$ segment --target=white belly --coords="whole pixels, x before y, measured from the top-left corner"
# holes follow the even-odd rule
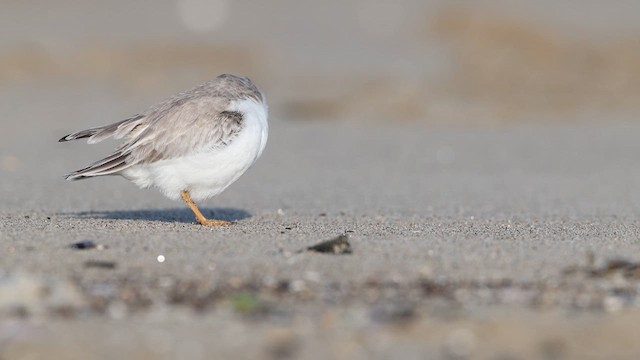
[[[242,101],[237,103],[228,110],[238,111],[244,114],[243,120],[244,124],[242,129],[237,136],[230,144],[220,148],[206,149],[188,156],[160,161],[150,164],[134,166],[124,171],[122,175],[142,188],[157,187],[166,196],[172,199],[179,199],[181,191],[188,190],[192,198],[196,201],[207,199],[219,194],[235,181],[259,158],[266,144],[268,134],[267,111],[266,107],[251,101]]]

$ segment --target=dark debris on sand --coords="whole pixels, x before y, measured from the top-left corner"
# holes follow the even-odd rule
[[[620,275],[629,280],[640,280],[640,262],[636,261],[632,261],[627,259],[617,258],[607,260],[600,265],[596,265],[595,255],[590,251],[587,255],[587,266],[575,266],[567,267],[564,271],[564,275],[582,274],[590,278],[606,278]]]
[[[353,252],[351,245],[349,241],[349,235],[345,234],[341,235],[328,241],[324,241],[315,245],[308,247],[300,252],[304,251],[331,254],[352,254]]]

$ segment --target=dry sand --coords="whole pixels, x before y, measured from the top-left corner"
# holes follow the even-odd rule
[[[55,142],[65,132],[76,129],[60,120],[49,124],[9,121],[2,134],[0,301],[0,357],[10,359],[47,354],[49,358],[112,358],[114,349],[125,358],[253,358],[257,357],[334,358],[557,358],[582,359],[606,354],[633,359],[640,349],[632,337],[637,329],[638,284],[637,257],[639,198],[634,190],[640,177],[638,125],[588,125],[503,128],[499,130],[435,130],[409,125],[395,127],[289,122],[275,119],[266,155],[240,180],[219,197],[205,204],[208,214],[238,221],[233,226],[212,229],[195,225],[189,211],[152,190],[139,190],[119,177],[69,183],[60,176],[105,153],[105,148]],[[337,255],[296,251],[343,233],[349,233],[353,254]],[[92,240],[94,249],[73,249],[71,243]],[[620,257],[629,262],[607,262]]]

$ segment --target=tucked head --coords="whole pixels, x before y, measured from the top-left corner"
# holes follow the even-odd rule
[[[223,74],[204,84],[207,91],[218,96],[224,97],[229,100],[233,100],[245,98],[250,98],[262,103],[264,102],[264,96],[262,93],[248,77],[243,77],[230,74]]]

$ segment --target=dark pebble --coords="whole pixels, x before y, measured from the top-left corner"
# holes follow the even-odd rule
[[[306,248],[307,251],[317,252],[321,253],[338,254],[350,254],[353,252],[351,246],[349,242],[349,235],[343,234],[333,239],[319,243],[315,245]]]
[[[69,247],[73,249],[82,250],[94,249],[97,245],[91,240],[84,240],[70,245]]]

